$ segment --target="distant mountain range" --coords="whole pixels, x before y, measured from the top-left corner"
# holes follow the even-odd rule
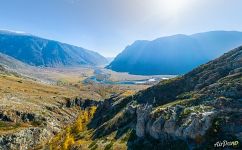
[[[63,66],[91,65],[102,65],[107,63],[106,58],[95,52],[79,47],[67,44],[52,40],[45,39],[28,34],[6,31],[0,31],[0,52],[7,55],[11,56],[21,61],[31,65],[38,66],[54,67]]]
[[[230,31],[210,31],[212,32],[207,32],[190,35],[185,35],[181,34],[159,38],[152,41],[135,41],[132,45],[128,46],[106,67],[115,71],[122,72],[127,72],[131,74],[147,75],[168,74],[183,74],[202,64],[207,62],[221,55],[226,52],[230,49],[234,48],[242,44],[242,32]]]

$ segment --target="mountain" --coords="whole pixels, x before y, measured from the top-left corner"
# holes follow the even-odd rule
[[[18,33],[6,31],[0,31],[0,52],[7,55],[14,57],[14,58],[31,65],[40,66],[54,67],[61,66],[66,66],[89,65],[99,65],[107,63],[107,61],[104,57],[97,53],[83,48],[63,43],[38,37],[28,34]]]
[[[32,68],[32,66],[26,64],[10,56],[0,53],[0,65],[3,66],[6,70],[10,70],[14,71],[27,69],[28,68]]]
[[[93,143],[88,147],[102,147],[104,142],[111,141],[108,147],[112,147],[118,149],[124,143],[127,149],[137,150],[170,149],[213,149],[219,146],[222,141],[234,142],[225,148],[231,149],[241,149],[242,135],[242,125],[241,127],[242,114],[241,110],[242,106],[242,46],[227,52],[220,57],[201,66],[184,75],[168,80],[162,81],[158,84],[129,97],[115,97],[105,100],[97,109],[92,119],[88,125],[87,137],[92,137]],[[82,141],[86,139],[85,134],[81,134],[80,138],[75,141]],[[77,133],[72,136],[79,137]]]
[[[42,68],[37,67],[26,64],[10,56],[0,53],[0,72],[1,74],[12,75],[18,77],[30,79],[37,81],[35,80],[46,83],[53,83],[57,82],[55,80],[50,78],[49,75],[46,74]]]
[[[210,31],[212,32],[207,32],[190,35],[184,35],[180,34],[166,37],[159,38],[152,41],[136,41],[131,45],[127,47],[106,67],[115,71],[122,72],[127,72],[131,74],[147,75],[168,74],[174,74],[172,75],[182,74],[186,73],[194,68],[215,58],[221,55],[229,49],[237,47],[242,44],[242,32],[230,31]]]

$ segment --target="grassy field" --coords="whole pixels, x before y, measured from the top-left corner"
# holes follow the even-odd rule
[[[79,96],[78,95],[78,90],[74,89],[56,86],[45,84],[43,84],[29,80],[13,76],[0,75],[0,90],[1,106],[19,108],[24,107],[24,109],[35,109],[35,107],[38,107],[42,105],[50,105],[57,102],[57,100],[65,100],[65,98],[70,98]]]
[[[102,100],[109,97],[114,94],[120,94],[124,93],[128,91],[136,92],[143,89],[147,88],[151,85],[118,85],[104,84],[100,84],[92,82],[93,83],[84,84],[83,81],[87,78],[94,75],[95,73],[96,68],[90,67],[73,67],[71,68],[42,68],[40,72],[43,74],[49,79],[56,82],[58,86],[65,87],[69,89],[75,89],[80,97],[85,98],[97,100]],[[152,77],[146,76],[141,76],[131,75],[124,73],[117,73],[109,70],[103,69],[100,70],[104,70],[105,75],[106,74],[110,74],[111,80],[116,77],[115,81],[130,80],[137,80],[150,78]]]

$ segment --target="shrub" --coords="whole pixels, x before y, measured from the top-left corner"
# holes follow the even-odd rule
[[[65,139],[63,143],[63,147],[62,145],[63,150],[66,150],[70,148],[70,146],[74,144],[75,143],[74,138],[71,134],[71,132],[70,134],[71,128],[69,127],[67,127],[66,131],[66,135]]]
[[[96,143],[98,142],[94,141],[87,147],[90,148],[91,148],[96,145]]]
[[[110,150],[113,146],[113,142],[111,142],[105,146],[104,150]]]

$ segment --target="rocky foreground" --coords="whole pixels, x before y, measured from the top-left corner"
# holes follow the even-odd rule
[[[80,112],[80,110],[89,107],[98,105],[97,101],[77,99],[72,100],[68,98],[65,103],[62,103],[55,107],[48,107],[46,112],[47,114],[28,113],[22,112],[16,110],[0,111],[0,120],[2,120],[0,126],[6,125],[6,132],[1,132],[0,137],[0,149],[7,150],[25,150],[35,148],[41,148],[55,135],[64,129],[67,125],[72,123],[77,117]],[[10,130],[9,126],[14,125],[12,128],[16,130]],[[8,124],[3,122],[11,122]]]

